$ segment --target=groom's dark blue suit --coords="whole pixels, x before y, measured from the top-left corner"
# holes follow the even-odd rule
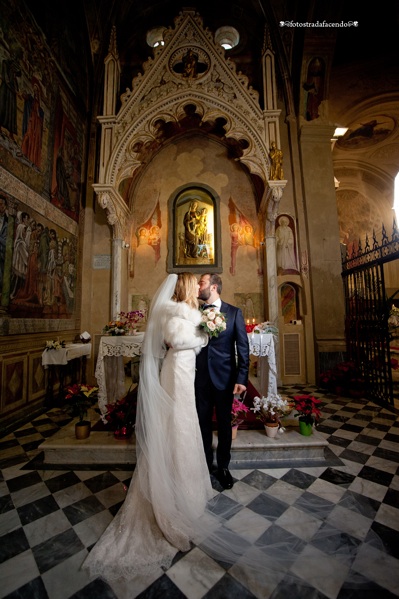
[[[218,429],[217,464],[219,468],[228,468],[230,460],[231,438],[231,411],[233,399],[233,391],[235,383],[247,386],[249,363],[249,354],[248,339],[242,312],[239,308],[222,301],[220,310],[226,317],[227,325],[226,330],[222,332],[216,337],[211,337],[207,346],[203,348],[197,357],[195,385],[197,411],[202,434],[208,467],[212,467],[213,460],[212,439],[212,419],[214,406],[216,410],[217,425]]]

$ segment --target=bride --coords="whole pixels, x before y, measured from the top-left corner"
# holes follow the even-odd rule
[[[177,551],[189,551],[200,517],[204,514],[206,503],[212,496],[212,489],[204,452],[195,404],[194,383],[196,354],[207,344],[208,337],[198,326],[201,320],[197,297],[199,288],[196,277],[190,273],[170,274],[158,290],[152,302],[141,356],[136,425],[136,467],[123,505],[81,566],[89,569],[90,574],[110,580],[123,578],[131,579],[138,575],[149,574],[161,567],[168,569]]]

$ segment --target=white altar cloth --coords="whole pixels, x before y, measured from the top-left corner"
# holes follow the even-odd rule
[[[82,357],[90,357],[92,348],[92,344],[90,343],[85,344],[81,343],[73,343],[65,346],[65,348],[44,350],[42,354],[42,364],[44,368],[54,365],[66,365],[70,360]]]
[[[277,337],[270,333],[253,333],[248,333],[249,350],[251,355],[259,357],[258,366],[258,375],[260,379],[260,393],[265,396],[269,394],[277,394],[277,363],[276,359],[277,351]]]
[[[99,390],[98,393],[98,405],[102,414],[106,413],[106,405],[109,403],[114,403],[120,399],[126,394],[125,383],[125,374],[123,361],[123,357],[130,357],[139,356],[141,352],[141,347],[144,337],[144,332],[129,336],[125,335],[119,336],[102,336],[100,340],[99,351],[96,366],[95,374]]]

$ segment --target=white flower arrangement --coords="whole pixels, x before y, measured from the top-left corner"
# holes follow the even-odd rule
[[[202,317],[200,325],[210,337],[217,337],[219,333],[226,330],[227,323],[225,315],[216,308],[208,308],[202,311]]]
[[[293,409],[287,399],[283,399],[279,394],[271,394],[266,397],[255,397],[253,400],[253,406],[255,407],[250,408],[254,413],[257,419],[261,420],[263,424],[274,422],[280,423],[280,417],[288,413]]]
[[[51,350],[58,350],[65,347],[65,341],[53,340],[48,340],[50,341],[46,341],[46,345],[45,349],[46,351]]]

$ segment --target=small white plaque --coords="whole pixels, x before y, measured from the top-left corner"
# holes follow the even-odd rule
[[[108,271],[111,267],[111,255],[105,254],[107,255],[94,255],[93,258],[93,268],[96,269],[108,269]]]

